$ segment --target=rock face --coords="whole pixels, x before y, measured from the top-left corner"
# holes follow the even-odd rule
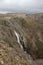
[[[33,59],[39,58],[43,58],[43,24],[41,23],[40,25],[40,22],[36,22],[37,16],[36,15],[31,15],[21,14],[23,15],[19,14],[13,14],[15,15],[11,14],[6,14],[8,15],[0,15],[0,65],[37,65],[37,64]],[[41,14],[40,16],[42,16]],[[34,17],[36,16],[36,18]]]

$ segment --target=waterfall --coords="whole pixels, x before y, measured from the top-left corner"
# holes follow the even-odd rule
[[[24,50],[24,48],[21,43],[20,40],[20,35],[14,30],[15,35],[17,39],[17,41],[21,49]],[[30,65],[38,65],[34,60],[33,62],[33,57],[32,59],[31,54],[30,55],[28,51],[29,57]],[[27,49],[25,49],[25,53],[27,53]]]
[[[20,35],[14,30],[15,35],[17,39],[17,41],[21,49],[23,50],[23,46],[21,44],[20,39]]]

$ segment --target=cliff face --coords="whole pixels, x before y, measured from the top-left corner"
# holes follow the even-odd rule
[[[31,65],[29,64],[34,65],[37,63],[33,62],[33,59],[39,58],[43,58],[43,24],[41,22],[37,22],[38,19],[39,21],[39,17],[38,17],[35,15],[29,15],[21,14],[23,15],[19,14],[20,15],[16,14],[13,14],[15,15],[12,14],[8,15],[0,15],[0,65]],[[43,15],[40,15],[40,19],[41,17]]]

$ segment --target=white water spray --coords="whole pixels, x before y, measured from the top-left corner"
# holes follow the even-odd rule
[[[21,49],[23,50],[23,46],[21,44],[20,39],[20,35],[14,30],[15,35],[17,39],[17,41]]]

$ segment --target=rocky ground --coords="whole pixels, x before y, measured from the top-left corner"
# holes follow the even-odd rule
[[[8,14],[4,15],[0,15],[0,65],[41,65],[42,64],[43,65],[43,15],[41,14],[30,15],[22,14]]]

